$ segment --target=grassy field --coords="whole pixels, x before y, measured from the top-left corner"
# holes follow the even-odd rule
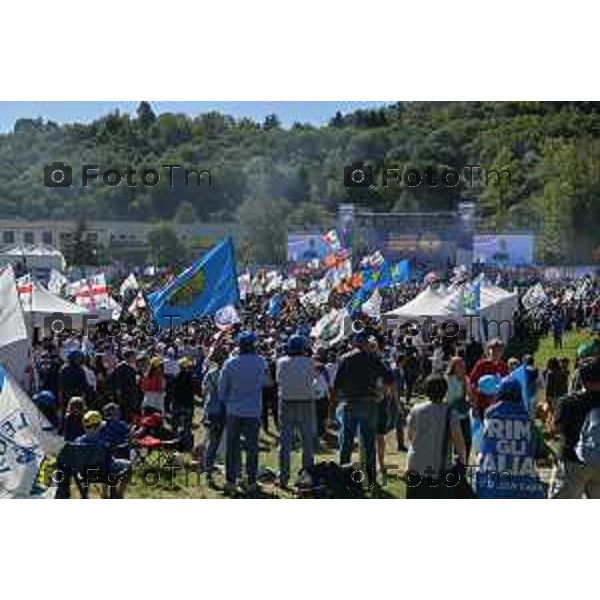
[[[584,331],[570,331],[563,337],[563,349],[554,349],[552,336],[548,336],[540,339],[538,346],[534,353],[536,365],[543,369],[549,358],[555,356],[560,358],[563,357],[569,358],[571,367],[572,368],[575,362],[577,347],[584,342],[594,339],[589,330]]]
[[[205,475],[199,475],[192,466],[190,453],[180,456],[184,460],[180,463],[183,468],[179,469],[158,471],[152,468],[144,485],[142,472],[133,477],[127,496],[131,498],[229,498],[223,492],[224,478],[222,474],[217,474],[214,478],[214,488],[208,485]],[[387,450],[386,455],[387,477],[383,481],[380,476],[380,486],[368,492],[366,497],[387,498],[404,498],[404,484],[400,478],[405,469],[405,460],[406,454],[397,452],[395,436],[392,432],[386,439]],[[278,436],[261,434],[261,450],[259,462],[259,473],[267,470],[272,474],[278,473]],[[295,497],[294,492],[282,490],[272,482],[263,482],[258,497],[269,498],[290,499]],[[315,455],[315,461],[337,461],[338,454],[335,449],[324,448]],[[301,451],[292,452],[292,483],[294,479],[294,475],[301,467]],[[202,434],[202,428],[198,427],[195,433],[199,440]],[[241,492],[231,497],[245,497],[245,493]],[[353,460],[359,460],[358,453],[353,456]]]
[[[178,456],[180,469],[162,471],[152,470],[143,482],[143,473],[139,472],[134,475],[127,496],[131,498],[228,498],[222,491],[223,475],[216,475],[214,488],[209,486],[204,475],[199,475],[193,468],[191,454]],[[405,498],[405,486],[400,477],[405,470],[406,454],[397,452],[395,435],[392,431],[386,438],[386,462],[388,469],[387,481],[380,480],[381,486],[367,493],[367,497],[388,498]],[[530,350],[534,352],[537,365],[542,369],[550,356],[568,357],[573,365],[578,345],[591,338],[589,332],[570,332],[565,336],[563,349],[554,351],[552,337],[531,341]],[[259,470],[269,469],[274,473],[278,473],[278,438],[274,435],[266,435],[262,432]],[[272,483],[264,483],[259,497],[289,499],[294,497],[293,493],[281,490]],[[324,449],[316,454],[316,461],[337,460],[337,452],[333,449]],[[292,474],[300,469],[300,451],[292,453]],[[203,434],[202,427],[196,424],[195,432],[197,441],[200,441]],[[548,474],[546,468],[543,475],[546,479]],[[356,453],[353,458],[358,461],[359,457]],[[244,497],[243,492],[238,497]]]

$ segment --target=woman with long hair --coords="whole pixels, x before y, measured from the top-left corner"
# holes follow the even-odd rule
[[[456,356],[449,361],[445,376],[448,385],[447,400],[448,404],[453,411],[459,422],[465,445],[467,462],[468,463],[472,440],[468,396],[470,388],[465,361],[460,357]]]

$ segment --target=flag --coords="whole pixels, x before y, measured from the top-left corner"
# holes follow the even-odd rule
[[[477,279],[465,286],[462,297],[463,311],[463,315],[479,315],[481,308],[481,284],[482,278],[478,277]]]
[[[2,450],[0,462],[0,498],[24,498],[41,497],[48,494],[49,490],[42,488],[37,479],[44,460],[47,456],[57,454],[64,443],[53,427],[41,413],[4,367],[0,363],[0,446]]]
[[[523,403],[524,406],[529,415],[533,415],[536,402],[536,378],[534,378],[535,372],[530,370],[526,365],[521,365],[513,370],[509,376],[511,378],[517,381],[521,387]]]
[[[47,287],[52,294],[59,295],[61,294],[63,289],[68,283],[68,279],[59,271],[55,269],[51,269],[50,275]]]
[[[339,237],[337,231],[333,229],[324,234],[323,239],[325,243],[329,246],[334,253],[337,253],[341,249],[341,245]]]
[[[233,305],[227,305],[217,311],[214,318],[215,324],[219,329],[223,330],[227,330],[231,328],[236,324],[241,322],[241,320],[238,313]]]
[[[316,338],[318,344],[325,348],[331,347],[342,341],[346,333],[345,328],[348,317],[349,317],[347,309],[333,309],[320,319],[311,330],[311,336]]]
[[[238,287],[241,299],[245,300],[248,295],[252,294],[252,279],[250,273],[246,272],[238,277]]]
[[[76,304],[88,309],[93,309],[94,307],[92,291],[87,279],[82,279],[67,285],[67,294],[73,298]]]
[[[379,250],[370,255],[363,257],[360,262],[360,267],[376,267],[384,263],[385,259]]]
[[[379,318],[381,314],[381,309],[382,299],[378,288],[376,288],[372,295],[367,301],[362,304],[362,312],[368,316],[374,318]]]
[[[463,284],[467,282],[469,277],[468,271],[465,265],[459,265],[453,269],[453,275],[450,279],[450,284],[455,286]]]
[[[281,285],[281,289],[284,291],[294,290],[297,289],[297,281],[296,277],[288,277],[283,281]]]
[[[20,303],[13,271],[11,266],[10,266],[0,273],[0,346],[5,346],[15,342],[28,339],[27,332]]]
[[[549,298],[540,282],[528,290],[523,296],[521,300],[524,308],[529,311],[549,301]]]
[[[29,274],[27,274],[16,280],[17,289],[22,306],[26,309],[30,309],[32,305],[33,295],[33,283]]]
[[[573,296],[575,300],[579,301],[585,298],[591,290],[593,286],[591,280],[586,276],[579,282]]]
[[[266,283],[265,292],[269,293],[276,290],[280,288],[283,282],[283,277],[279,272],[275,271],[271,271],[266,273]]]
[[[213,315],[224,306],[237,303],[239,299],[233,242],[228,238],[212,248],[207,254],[198,260],[159,290],[146,297],[156,322],[164,320],[175,327],[193,319]]]
[[[375,275],[378,288],[384,289],[390,287],[393,283],[391,274],[391,270],[388,262],[385,259],[381,264],[376,267],[376,271]]]
[[[393,265],[390,269],[390,273],[392,285],[396,285],[401,284],[407,282],[410,278],[410,259],[405,259],[400,261]]]
[[[103,272],[90,278],[89,283],[89,289],[91,294],[92,304],[93,306],[101,308],[110,308],[108,288],[105,275]]]
[[[147,307],[145,299],[143,293],[140,291],[138,291],[137,295],[129,307],[127,312],[132,315],[137,317],[139,313]]]
[[[12,267],[8,266],[5,270],[0,273],[0,360],[18,381],[25,383],[25,374],[30,348],[29,340],[22,307],[20,300]],[[2,462],[0,453],[0,472]]]
[[[265,279],[265,275],[263,271],[258,271],[255,275],[252,280],[251,287],[253,295],[261,295],[264,293],[264,289],[266,284]]]
[[[121,285],[119,289],[119,293],[121,297],[125,297],[126,294],[131,290],[136,291],[140,289],[139,283],[138,283],[137,279],[133,273],[130,273],[124,280]]]
[[[283,293],[276,293],[269,301],[267,311],[268,316],[272,318],[277,318],[281,312],[283,308],[285,298]]]

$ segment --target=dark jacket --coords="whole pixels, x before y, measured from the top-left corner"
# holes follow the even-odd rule
[[[575,447],[578,443],[582,426],[589,412],[594,408],[600,407],[600,392],[579,392],[561,398],[558,403],[554,419],[555,426],[560,435],[561,440],[559,455],[561,459],[580,462],[575,452]]]
[[[378,395],[378,380],[382,379],[384,383],[391,384],[394,380],[393,376],[378,356],[370,352],[365,352],[359,349],[354,349],[342,356],[336,375],[334,385],[335,389],[340,395],[340,400],[376,400]]]

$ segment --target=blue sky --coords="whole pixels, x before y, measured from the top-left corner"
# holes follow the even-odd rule
[[[214,110],[231,115],[237,118],[248,117],[261,121],[268,114],[275,112],[285,126],[291,125],[294,121],[307,122],[315,125],[324,124],[339,110],[343,113],[361,108],[376,107],[390,103],[379,101],[355,101],[351,102],[335,101],[291,102],[261,102],[249,101],[197,102],[185,101],[183,102],[152,102],[155,112],[183,112],[191,116]],[[138,102],[134,101],[96,102],[0,102],[0,132],[10,132],[18,118],[35,118],[40,117],[60,123],[71,122],[88,122],[117,108],[122,112],[134,113]]]

